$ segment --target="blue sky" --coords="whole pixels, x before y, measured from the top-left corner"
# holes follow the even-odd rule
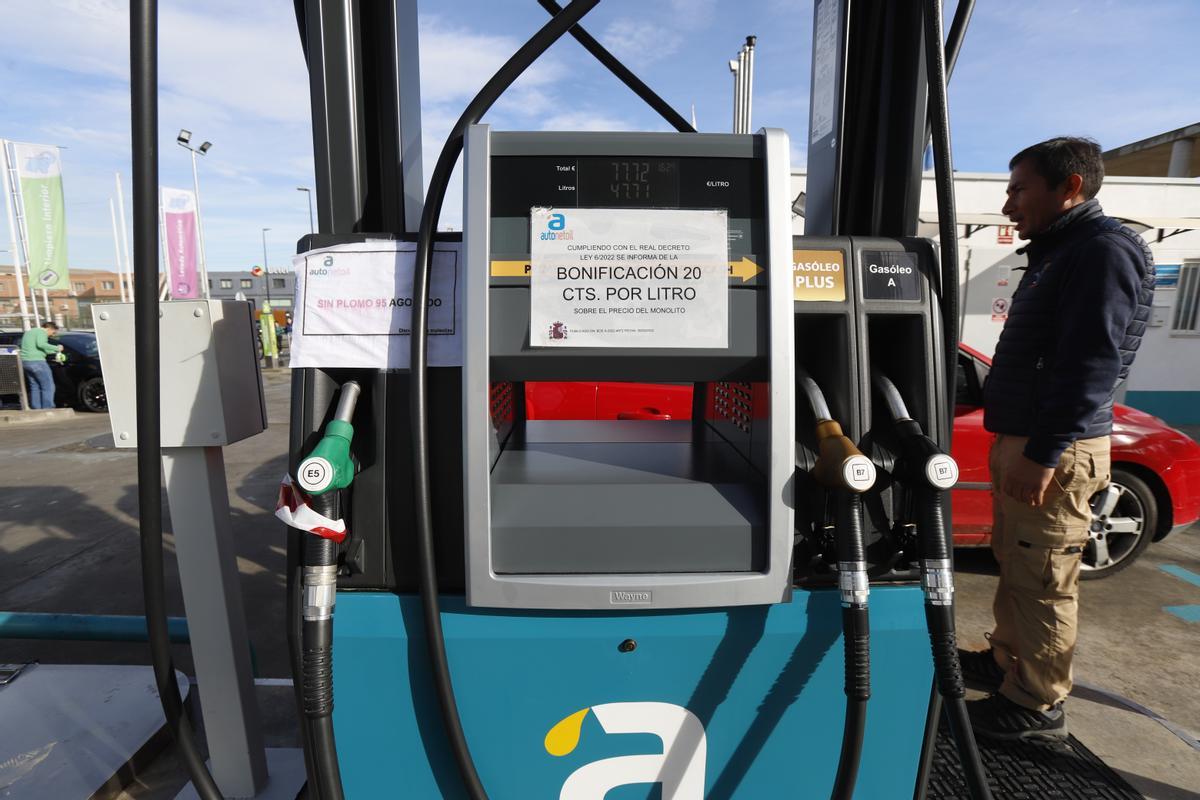
[[[1191,0],[980,0],[950,91],[956,168],[966,171],[1003,171],[1012,151],[1062,131],[1092,135],[1107,149],[1200,120],[1200,64],[1194,56],[1200,4]],[[180,127],[215,145],[198,165],[209,270],[244,269],[263,262],[261,229],[267,227],[269,265],[285,265],[309,222],[306,196],[295,187],[314,187],[307,81],[290,0],[212,0],[160,3],[160,173],[164,186],[191,186],[190,156],[173,142]],[[108,201],[115,196],[114,172],[121,171],[129,204],[131,179],[127,4],[116,0],[7,0],[3,13],[6,46],[0,56],[0,137],[67,147],[63,154],[71,265],[84,268],[112,268],[114,255]],[[584,21],[585,27],[687,117],[693,103],[701,131],[730,130],[732,82],[727,65],[749,33],[757,36],[753,125],[782,127],[792,135],[794,164],[804,165],[808,106],[812,0],[604,0]],[[484,81],[547,17],[535,0],[422,1],[420,7],[423,113],[427,177],[450,125]],[[665,124],[568,38],[552,48],[485,118],[504,129],[666,130]],[[447,200],[442,224],[458,227],[460,211],[457,190]]]

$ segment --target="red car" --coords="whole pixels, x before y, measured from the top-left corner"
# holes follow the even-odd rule
[[[1106,577],[1129,566],[1153,541],[1158,541],[1200,519],[1200,444],[1154,417],[1120,404],[1115,407],[1111,486],[1093,498],[1092,537],[1084,553],[1082,578]],[[986,546],[990,540],[992,521],[992,499],[987,457],[994,435],[983,429],[982,387],[991,359],[964,345],[960,347],[952,454],[960,466],[960,481],[953,493],[953,533],[956,546]],[[689,419],[692,413],[692,392],[690,384],[528,382],[525,389],[528,419]]]

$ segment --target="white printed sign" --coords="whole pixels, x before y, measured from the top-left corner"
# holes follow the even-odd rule
[[[303,253],[293,258],[296,275],[290,367],[344,367],[398,369],[409,368],[412,307],[412,287],[416,244],[411,242],[380,241],[342,245]],[[461,322],[458,281],[461,247],[458,243],[437,243],[430,274],[427,327],[428,335],[428,362],[430,366],[462,366]]]
[[[726,210],[622,209],[570,209],[538,208],[531,209],[531,347],[719,348],[728,347],[728,222]]]

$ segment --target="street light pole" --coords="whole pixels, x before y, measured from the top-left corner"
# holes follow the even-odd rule
[[[315,233],[311,190],[306,187],[297,187],[298,192],[299,191],[305,192],[307,196],[310,221],[310,234]]]
[[[203,142],[198,149],[194,149],[190,146],[191,132],[183,128],[177,137],[177,143],[189,151],[191,155],[196,212],[197,233],[201,278],[201,284],[205,299],[209,298],[208,278],[203,231],[196,156],[206,154],[213,144],[208,141]]]
[[[266,238],[265,234],[271,228],[262,228],[263,255],[264,256],[263,263],[264,277],[266,288],[266,295],[268,307],[271,302],[270,295],[270,278],[267,254]],[[272,314],[274,313],[272,309]]]

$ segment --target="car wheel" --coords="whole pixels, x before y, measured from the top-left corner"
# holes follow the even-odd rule
[[[1157,501],[1151,489],[1141,478],[1124,470],[1114,468],[1110,487],[1094,495],[1091,501],[1092,519],[1088,540],[1082,556],[1081,579],[1097,579],[1107,577],[1124,569],[1134,562],[1149,545],[1157,528]]]
[[[77,391],[79,407],[90,412],[107,412],[107,398],[102,377],[94,376],[81,383]]]

